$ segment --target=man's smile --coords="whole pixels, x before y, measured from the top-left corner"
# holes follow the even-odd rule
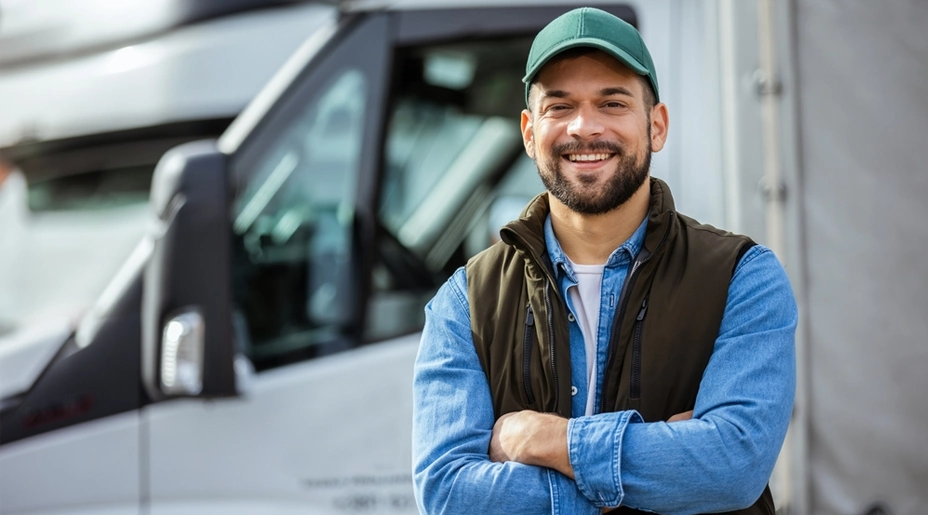
[[[565,154],[565,156],[569,161],[574,162],[592,162],[603,161],[610,158],[615,154],[609,153],[589,153],[587,154],[574,153],[570,154]]]

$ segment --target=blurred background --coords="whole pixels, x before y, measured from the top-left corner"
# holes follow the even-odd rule
[[[414,296],[390,297],[390,309],[365,318],[395,319],[357,337],[367,343],[417,331],[423,302],[449,270],[492,241],[496,230],[541,188],[513,130],[520,110],[518,91],[527,33],[493,33],[495,46],[480,47],[482,30],[494,27],[494,9],[551,19],[571,2],[173,0],[0,0],[0,419],[54,412],[55,425],[0,441],[0,513],[114,513],[215,511],[217,505],[186,506],[182,500],[222,494],[221,486],[189,484],[159,506],[155,472],[146,472],[145,427],[151,420],[142,410],[132,445],[144,458],[130,466],[135,485],[113,505],[103,493],[38,499],[62,486],[41,467],[83,471],[63,440],[71,408],[52,403],[24,412],[47,370],[95,309],[156,223],[149,196],[155,166],[165,152],[181,143],[220,136],[298,48],[311,66],[313,50],[375,13],[406,12],[389,30],[398,34],[393,51],[379,42],[367,50],[388,60],[393,78],[380,81],[387,120],[372,116],[356,119],[383,129],[384,178],[370,184],[385,240],[383,254],[420,264],[431,274]],[[918,514],[928,512],[928,265],[923,257],[928,247],[928,1],[911,0],[639,0],[601,4],[637,24],[652,52],[671,119],[669,143],[653,160],[653,174],[670,182],[680,211],[707,223],[746,234],[773,249],[787,268],[802,312],[797,341],[799,381],[792,426],[771,484],[781,514]],[[320,511],[415,511],[407,496],[382,499],[343,477],[325,479],[313,470],[309,489],[327,485],[351,492]],[[253,381],[273,380],[330,351],[264,359],[262,353],[246,351]],[[339,129],[295,124],[332,152],[314,163],[360,161],[360,143],[339,142]],[[235,230],[280,168],[254,164],[259,181],[229,187],[241,193]],[[436,12],[455,12],[461,26],[477,27],[456,40],[412,28]],[[335,107],[306,112],[352,120],[353,104],[337,95],[356,86],[348,73],[320,101]],[[271,490],[287,500],[247,505],[241,512],[286,512],[323,497]],[[399,279],[377,279],[397,269],[388,265],[372,270],[370,297],[399,290]],[[493,156],[485,171],[466,169],[457,158],[471,151]],[[438,168],[474,176],[472,186],[439,180]],[[383,470],[399,475],[397,491],[407,491],[406,469],[384,458]],[[408,432],[403,425],[391,428],[403,442],[398,453],[408,463]],[[441,203],[449,209],[447,225],[427,224]],[[321,361],[318,366],[336,371],[352,353],[342,353],[340,362]],[[516,96],[489,78],[515,80]],[[267,136],[262,144],[269,156],[283,148]],[[174,403],[187,409],[208,409],[190,399]],[[479,106],[468,98],[474,91],[489,99]],[[309,312],[330,301],[316,294]],[[259,340],[247,307],[250,340]],[[277,80],[303,80],[292,69]],[[261,473],[276,461],[250,463]],[[154,401],[140,393],[139,409]],[[251,225],[242,229],[244,241],[255,232]],[[448,188],[469,193],[448,197]],[[42,460],[29,457],[41,446]],[[317,189],[330,183],[314,178]]]

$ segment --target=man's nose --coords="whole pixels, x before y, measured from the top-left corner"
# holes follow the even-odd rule
[[[567,131],[569,136],[581,139],[587,139],[601,135],[604,131],[604,126],[600,119],[599,113],[593,108],[589,106],[581,106],[576,109],[575,115],[568,125]]]

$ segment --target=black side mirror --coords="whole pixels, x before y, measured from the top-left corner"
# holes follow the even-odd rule
[[[147,393],[154,400],[176,397],[212,397],[236,395],[231,300],[231,244],[226,167],[226,157],[217,148],[214,140],[183,144],[168,151],[157,164],[152,182],[151,203],[157,219],[150,230],[154,246],[152,255],[145,272],[142,306],[142,379]]]

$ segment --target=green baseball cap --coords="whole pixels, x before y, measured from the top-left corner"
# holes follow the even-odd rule
[[[596,8],[582,7],[568,12],[555,19],[542,29],[536,36],[531,47],[526,65],[526,74],[524,78],[526,106],[528,104],[529,90],[534,77],[551,58],[568,49],[580,47],[590,47],[602,50],[611,55],[640,75],[647,76],[653,89],[656,101],[660,101],[656,71],[650,54],[639,33],[634,27],[618,17]]]

